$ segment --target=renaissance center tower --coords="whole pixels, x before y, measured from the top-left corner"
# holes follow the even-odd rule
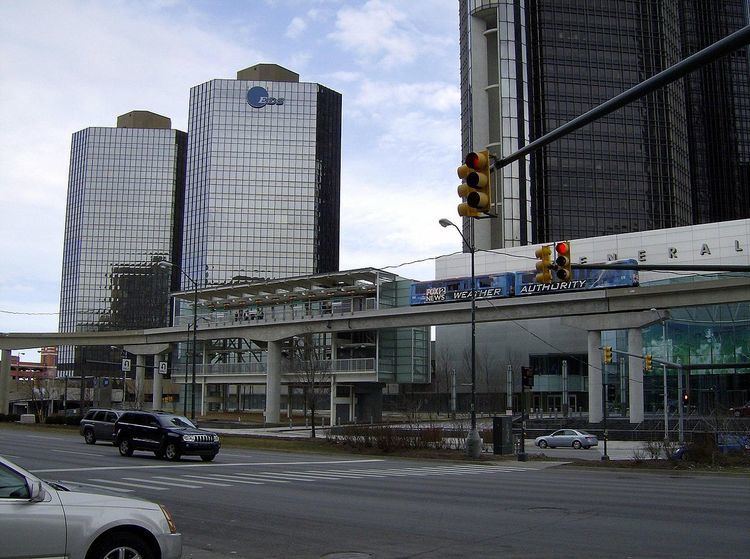
[[[237,79],[215,79],[192,88],[190,93],[184,239],[181,265],[186,275],[199,286],[223,284],[239,278],[277,278],[337,271],[339,261],[339,211],[341,132],[341,94],[315,83],[300,83],[298,74],[276,65],[260,64],[237,72]],[[183,290],[196,287],[183,277]]]

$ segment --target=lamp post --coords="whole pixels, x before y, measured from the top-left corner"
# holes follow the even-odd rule
[[[196,378],[196,359],[197,337],[197,317],[198,289],[198,283],[178,265],[168,261],[164,260],[159,262],[159,266],[164,267],[175,267],[190,281],[193,287],[193,311],[192,334],[192,350],[191,373],[191,420],[195,421],[195,400]]]
[[[664,426],[664,442],[666,445],[669,441],[668,408],[668,394],[667,373],[666,364],[662,362],[663,382],[663,404]],[[662,316],[660,312],[655,308],[651,308],[650,310],[656,313],[662,326],[662,358],[665,362],[667,358],[666,345],[666,321],[669,315]]]
[[[474,226],[473,220],[470,220],[470,241],[468,241],[460,229],[452,222],[445,218],[441,218],[438,223],[444,228],[451,226],[457,230],[463,241],[469,250],[471,257],[471,400],[470,407],[471,429],[468,436],[466,446],[466,451],[467,455],[473,458],[477,458],[481,455],[482,443],[481,438],[477,430],[476,411],[476,324],[475,316],[476,302],[475,267]]]

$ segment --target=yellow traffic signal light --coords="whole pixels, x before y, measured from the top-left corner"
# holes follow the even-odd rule
[[[535,251],[535,255],[539,261],[536,264],[536,269],[537,273],[535,277],[536,283],[549,284],[552,282],[552,245],[543,245]]]
[[[571,249],[569,241],[555,242],[555,250],[556,256],[555,263],[557,267],[556,274],[557,279],[561,281],[569,281],[572,279],[571,258]]]
[[[483,214],[490,214],[492,209],[492,196],[490,159],[488,150],[477,152],[471,152],[466,156],[464,164],[457,169],[458,176],[465,182],[458,187],[458,194],[464,201],[458,207],[458,214],[463,217],[479,217]]]
[[[604,346],[603,349],[603,356],[604,362],[605,364],[609,364],[613,362],[613,356],[612,347],[610,346]]]
[[[651,354],[647,354],[644,358],[644,367],[645,371],[650,372],[652,369],[652,356]]]

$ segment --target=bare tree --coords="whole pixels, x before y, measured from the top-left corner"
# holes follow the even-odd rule
[[[332,374],[331,369],[332,361],[326,358],[327,348],[324,342],[318,344],[320,336],[306,334],[293,339],[293,348],[291,360],[291,367],[296,383],[302,387],[305,409],[309,410],[312,428],[311,433],[311,438],[316,438],[316,415],[319,400],[330,388]]]

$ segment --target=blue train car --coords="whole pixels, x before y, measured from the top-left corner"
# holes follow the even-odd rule
[[[471,277],[463,277],[412,283],[410,287],[410,305],[416,305],[468,301],[472,299]],[[513,295],[514,273],[498,273],[500,274],[481,275],[475,277],[475,296],[477,300],[509,297]]]
[[[602,269],[574,269],[572,279],[567,282],[560,282],[549,284],[536,284],[535,279],[536,271],[515,272],[515,295],[520,296],[573,291],[621,287],[633,287],[639,285],[638,270],[607,269],[604,263]],[[616,261],[622,264],[637,264],[635,259]]]

